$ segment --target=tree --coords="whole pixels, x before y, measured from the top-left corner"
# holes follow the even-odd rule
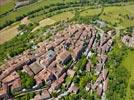
[[[25,72],[18,71],[20,72],[18,72],[19,74],[21,79],[22,85],[22,87],[28,89],[32,88],[35,84],[35,80]]]

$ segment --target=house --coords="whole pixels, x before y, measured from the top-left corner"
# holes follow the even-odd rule
[[[16,8],[27,5],[31,3],[33,3],[37,1],[38,0],[17,0],[15,4],[16,4],[15,7]]]
[[[103,91],[105,92],[107,90],[108,86],[108,76],[103,82]]]
[[[0,87],[0,100],[5,100],[3,99],[8,100],[9,96],[8,93],[9,91],[7,86],[2,86],[4,87]]]
[[[95,70],[97,75],[99,75],[100,74],[103,67],[103,64],[99,63],[96,65],[96,69]]]
[[[75,93],[75,95],[78,91],[79,89],[73,82],[69,88],[68,87],[68,92],[73,93]]]
[[[47,68],[55,59],[56,57],[56,52],[52,50],[49,50],[44,57],[42,57],[39,61],[39,62],[42,66],[43,67]]]
[[[23,66],[24,71],[30,75],[30,76],[34,77],[34,73],[33,72],[30,68],[31,67],[26,66]]]
[[[53,91],[58,89],[64,81],[65,76],[66,78],[66,73],[64,73],[61,77],[52,83],[50,89],[49,87],[49,92],[52,93]]]
[[[34,98],[33,100],[41,100],[42,99],[40,94],[37,94]]]
[[[103,87],[102,84],[99,84],[96,91],[97,91],[98,96],[102,96],[103,91]]]
[[[75,47],[73,50],[72,56],[74,61],[78,60],[81,56],[83,51],[84,50],[82,45],[78,47]]]
[[[55,78],[54,79],[54,74],[50,71],[46,69],[43,69],[42,71],[38,73],[35,77],[37,77],[42,80],[46,81],[46,82],[50,80],[54,80]]]
[[[51,96],[48,90],[43,90],[41,94],[41,99],[43,100],[47,100],[51,98]]]
[[[42,86],[43,80],[42,82],[42,78],[41,80],[38,76],[34,76],[34,78],[36,82],[36,86],[34,87],[38,87]]]
[[[54,48],[53,43],[50,43],[46,45],[46,51],[53,50]]]
[[[15,71],[13,72],[8,76],[2,80],[2,83],[7,84],[12,84],[15,80],[19,78],[19,76],[17,72]]]
[[[16,92],[21,90],[22,88],[21,84],[21,80],[20,79],[16,79],[13,83],[13,85],[11,87],[12,92]]]
[[[70,69],[67,70],[67,75],[71,77],[74,77],[75,73],[75,71]]]
[[[68,53],[70,52],[66,50],[62,50],[64,51],[60,53],[57,58],[57,62],[60,64],[65,64],[69,61],[72,59],[70,58],[72,58],[70,53]]]
[[[107,80],[106,79],[108,75],[108,70],[107,69],[103,69],[102,72],[103,80]]]
[[[89,49],[93,47],[91,46],[95,43],[94,42],[96,35],[94,33],[93,35],[89,42],[88,47]]]
[[[107,61],[108,57],[107,55],[101,55],[101,61],[103,64]]]

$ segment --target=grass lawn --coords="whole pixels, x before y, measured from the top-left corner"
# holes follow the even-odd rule
[[[56,22],[64,20],[70,19],[74,17],[74,14],[70,12],[65,12],[58,14],[50,18],[52,19],[56,21]]]
[[[18,29],[18,23],[15,24],[10,26],[5,28],[6,29],[1,30],[0,33],[0,44],[1,44],[11,39],[17,35],[18,31],[17,27]]]
[[[1,4],[0,5],[0,15],[5,13],[6,12],[7,12],[13,9],[15,5],[15,0],[0,0]]]
[[[128,50],[128,55],[125,57],[124,58],[122,62],[122,65],[126,67],[131,74],[131,78],[130,76],[127,89],[127,93],[126,100],[133,100],[134,99],[134,95],[132,94],[134,94],[134,92],[130,87],[130,86],[133,82],[134,85],[134,51],[132,51]],[[133,96],[133,98],[131,97]]]
[[[80,13],[81,16],[94,16],[100,13],[101,11],[100,7],[99,9],[92,9],[90,8]]]
[[[132,5],[120,6],[113,6],[105,7],[103,13],[98,17],[101,19],[113,25],[116,24],[118,25],[116,26],[122,26],[124,28],[132,26],[134,26],[134,12],[131,10],[134,9],[134,4],[130,4]],[[89,9],[82,12],[81,13],[82,16],[93,16],[99,14],[101,12],[101,8],[96,8],[94,9]],[[131,18],[128,18],[129,17]]]
[[[120,6],[106,7],[104,8],[104,12],[103,13],[100,17],[101,19],[107,22],[109,22],[113,24],[117,23],[117,26],[121,26],[125,27],[134,26],[134,19],[130,19],[126,17],[129,15],[130,17],[134,17],[134,13],[131,12],[131,10],[132,9],[134,9],[134,5],[129,5],[125,6]],[[131,9],[129,8],[131,7]]]
[[[32,31],[32,32],[37,31],[35,30],[42,28],[40,27],[45,27],[45,26],[54,24],[56,21],[50,18],[47,18],[39,22],[39,26],[35,27]]]

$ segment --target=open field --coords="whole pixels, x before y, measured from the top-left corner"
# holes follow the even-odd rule
[[[31,22],[26,18],[28,17],[26,17],[19,22],[17,22],[11,25],[4,28],[5,29],[0,30],[0,44],[1,44],[9,40],[10,40],[15,37],[18,33],[18,29],[17,29],[20,23],[23,24],[27,24]]]
[[[1,17],[0,20],[1,25],[5,24],[7,20],[10,20],[15,21],[16,19],[16,17],[26,15],[30,12],[34,11],[40,8],[43,8],[44,6],[48,6],[52,4],[61,3],[65,2],[63,3],[74,1],[72,2],[77,1],[79,0],[64,0],[66,1],[60,0],[43,0],[39,2],[38,2],[25,6],[21,7],[14,11],[9,12],[8,15]]]
[[[53,23],[57,22],[69,19],[73,17],[75,15],[73,13],[69,12],[65,12],[55,15],[52,17],[44,19],[39,22],[39,26],[38,26],[31,31],[33,32],[42,27],[46,27],[44,26],[55,24]],[[17,28],[19,24],[15,25],[8,26],[7,28],[6,28],[0,31],[0,44],[1,44],[11,39],[16,36],[18,32]],[[26,16],[22,21],[21,19],[21,23],[24,24],[26,24],[30,22],[29,19],[28,21]]]
[[[47,18],[39,22],[39,26],[35,27],[32,31],[32,32],[37,31],[35,30],[42,28],[40,27],[45,27],[45,26],[54,24],[56,21],[49,18]]]
[[[58,14],[50,18],[58,22],[59,21],[67,20],[73,18],[74,16],[74,14],[70,12],[65,12]]]
[[[0,44],[1,44],[11,39],[17,35],[18,31],[17,29],[18,25],[14,25],[10,26],[10,28],[7,28],[0,31]]]
[[[64,12],[53,16],[49,18],[47,18],[43,20],[42,19],[39,23],[39,26],[38,26],[31,31],[33,32],[38,29],[42,27],[44,27],[48,25],[51,25],[57,22],[65,20],[70,19],[75,15],[70,12]]]
[[[99,17],[101,19],[113,25],[121,26],[125,28],[127,27],[134,26],[134,12],[131,10],[134,9],[134,4],[130,5],[122,6],[114,6],[104,7],[104,11],[103,12]],[[94,9],[89,9],[82,12],[81,13],[82,16],[92,16],[96,15],[100,13],[102,8],[96,8]]]
[[[50,12],[46,14],[43,14],[43,11],[37,12],[35,13],[35,15],[39,15],[32,18],[29,18],[32,22],[38,22],[44,19],[45,18],[47,17],[46,15],[51,13],[51,14],[54,14],[53,16],[54,16],[60,13],[57,13],[58,11],[60,11],[61,14],[62,12],[67,12],[67,11],[70,12],[70,11],[75,11],[75,9],[78,9],[78,8],[82,10],[85,9],[90,6],[86,6],[86,7],[80,7],[78,6],[78,7],[69,7],[70,8],[60,9],[60,10],[56,10],[57,11]],[[57,13],[57,14],[54,13]]]
[[[128,55],[127,56],[123,58],[122,65],[125,66],[131,75],[131,78],[130,76],[127,89],[127,93],[126,100],[132,100],[132,95],[134,99],[133,93],[134,95],[134,90],[131,89],[130,86],[133,82],[134,85],[134,51],[132,51],[128,50]]]
[[[0,15],[5,13],[6,12],[7,12],[13,9],[15,5],[15,0],[0,0]]]

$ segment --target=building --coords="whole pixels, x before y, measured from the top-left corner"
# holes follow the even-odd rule
[[[100,63],[96,65],[96,69],[95,70],[97,75],[99,75],[101,73],[103,66],[104,65]]]
[[[76,93],[78,92],[79,88],[73,83],[72,83],[68,90],[68,92],[73,93],[77,94]]]
[[[29,66],[23,66],[24,71],[30,75],[30,76],[34,77],[34,73],[33,72],[30,68]]]
[[[42,66],[42,67],[46,68],[55,60],[56,56],[56,55],[55,51],[51,50],[50,50],[46,53],[47,54],[43,56],[45,57],[42,57],[39,61],[39,62]]]
[[[51,98],[51,96],[48,90],[43,90],[41,94],[41,99],[43,100],[47,100]]]
[[[68,52],[70,51],[62,50],[64,51],[60,53],[57,58],[57,62],[60,64],[65,64],[69,61],[72,59],[70,58],[72,58],[70,53]]]
[[[9,97],[8,92],[8,87],[6,86],[2,86],[4,87],[0,87],[0,100],[5,100],[3,99],[8,100]]]
[[[20,79],[16,79],[13,83],[13,85],[11,87],[12,92],[16,92],[21,90],[22,88],[21,84],[21,80]]]
[[[71,77],[74,77],[75,73],[75,71],[70,69],[67,70],[67,75]]]
[[[102,84],[99,84],[96,91],[98,92],[96,93],[100,96],[102,96],[103,91],[103,87]]]
[[[52,83],[50,89],[49,87],[49,92],[52,93],[53,91],[58,89],[64,81],[65,77],[66,77],[66,73],[64,73],[61,77]]]
[[[19,77],[19,76],[17,72],[15,71],[13,72],[8,76],[2,80],[2,82],[3,84],[12,85],[15,80],[20,78]]]
[[[77,47],[74,49],[73,50],[72,56],[74,61],[78,60],[81,56],[84,49],[82,45],[78,47]]]

